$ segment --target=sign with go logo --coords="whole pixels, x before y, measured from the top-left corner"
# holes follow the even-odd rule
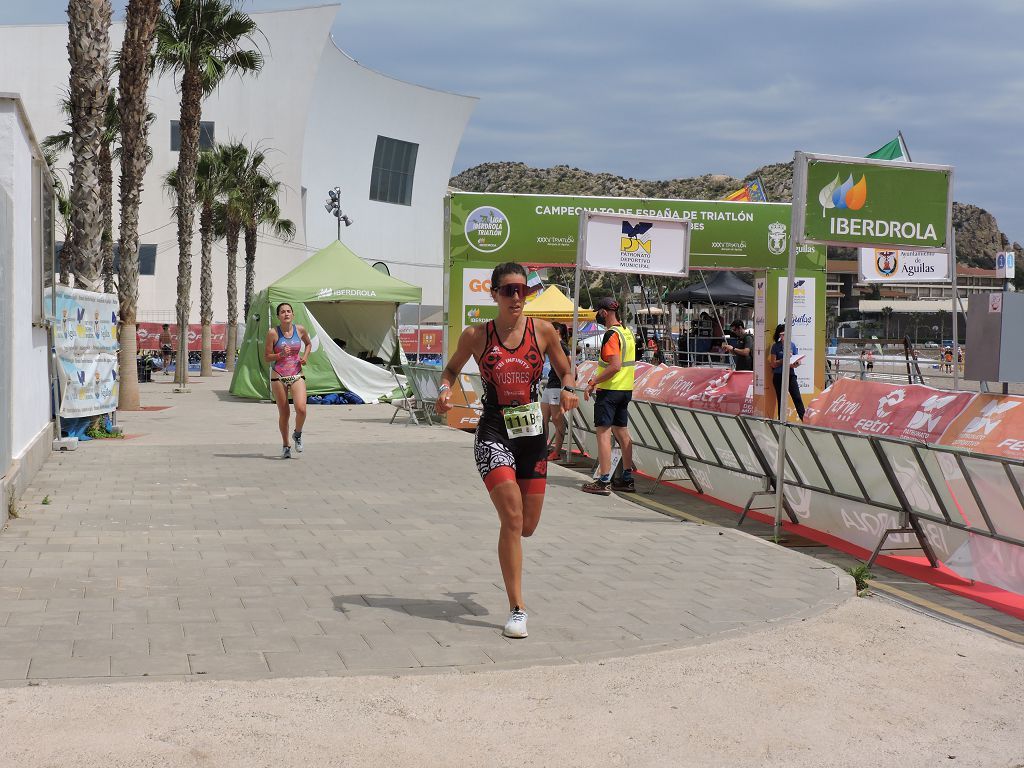
[[[812,154],[798,152],[795,157],[794,176],[794,194],[799,206],[798,242],[855,247],[864,246],[932,252],[946,250],[951,216],[953,167]]]

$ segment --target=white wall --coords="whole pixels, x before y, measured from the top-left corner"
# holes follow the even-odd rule
[[[424,301],[440,305],[442,217],[443,198],[457,147],[476,100],[403,83],[363,68],[336,49],[328,34],[341,6],[337,4],[286,11],[252,14],[262,33],[257,42],[266,60],[258,78],[229,78],[203,105],[203,120],[215,120],[216,141],[240,140],[275,150],[268,156],[286,190],[281,214],[297,223],[295,243],[275,243],[265,234],[257,252],[256,286],[258,290],[298,265],[311,253],[335,239],[335,223],[322,208],[327,188],[342,185],[346,205],[357,223],[342,234],[347,244],[369,261],[392,261],[391,274],[424,287]],[[173,321],[178,258],[175,226],[161,184],[166,173],[177,165],[178,153],[170,151],[170,121],[179,118],[179,99],[172,76],[153,79],[149,89],[150,109],[157,116],[149,135],[154,156],[145,178],[139,225],[141,243],[157,243],[156,275],[139,277],[139,320]],[[65,128],[57,105],[68,82],[67,25],[0,27],[0,91],[22,92],[29,116],[40,139]],[[368,202],[370,169],[377,134],[420,143],[412,207]],[[214,321],[226,320],[224,243],[214,247]],[[192,322],[199,321],[198,237],[193,248]],[[119,50],[123,36],[123,23],[111,27],[111,50]],[[238,289],[243,288],[244,262],[239,258]],[[431,267],[406,267],[392,262],[428,263]],[[305,212],[302,203],[302,188],[309,189]]]
[[[337,48],[331,39],[325,48],[314,91],[315,96],[307,125],[303,178],[308,190],[308,243],[320,248],[337,238],[336,220],[323,209],[328,189],[341,186],[343,208],[356,222],[341,231],[341,240],[359,256],[370,262],[385,261],[393,276],[422,287],[424,304],[442,305],[443,201],[460,140],[478,99],[439,91],[400,81],[363,67]],[[378,135],[419,144],[410,206],[373,201],[369,197],[372,163]]]
[[[49,380],[46,333],[43,329],[33,326],[34,314],[33,299],[40,291],[38,272],[33,269],[34,262],[38,257],[34,249],[33,229],[36,224],[33,219],[33,157],[38,155],[30,127],[23,118],[15,100],[4,98],[0,100],[0,185],[13,199],[13,226],[12,230],[13,258],[11,315],[13,319],[9,361],[12,380],[12,400],[10,416],[13,459],[20,459],[50,422]]]

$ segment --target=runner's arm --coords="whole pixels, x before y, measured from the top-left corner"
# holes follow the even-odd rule
[[[276,333],[275,329],[270,329],[267,333],[265,341],[265,351],[264,358],[267,363],[271,363],[275,362],[279,359],[279,355],[274,352],[274,346],[276,342]]]
[[[464,329],[459,339],[457,347],[442,372],[436,408],[437,413],[444,413],[450,410],[451,387],[466,363],[472,355],[476,340],[476,329],[472,327]]]
[[[545,352],[549,357],[552,367],[558,375],[563,388],[560,394],[560,405],[564,413],[575,408],[579,405],[578,395],[570,391],[566,391],[564,387],[576,387],[575,379],[569,362],[562,347],[560,335],[549,322],[540,321],[541,334],[545,345]]]
[[[301,325],[297,326],[301,340],[303,341],[305,346],[303,354],[300,360],[301,365],[305,366],[307,362],[312,349],[312,344],[311,339],[306,329]]]

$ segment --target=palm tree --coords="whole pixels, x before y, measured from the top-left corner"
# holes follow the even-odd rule
[[[153,66],[152,51],[161,0],[128,0],[124,38],[118,61],[120,95],[118,105],[121,126],[119,260],[118,292],[120,309],[119,358],[119,408],[136,411],[140,406],[136,361],[137,353],[136,332],[139,276],[138,241],[138,219],[143,178],[152,154],[148,144],[149,114],[146,97]]]
[[[97,175],[99,180],[99,187],[103,227],[101,239],[101,254],[100,263],[104,292],[113,293],[115,289],[113,274],[113,241],[112,232],[113,210],[113,160],[119,157],[119,150],[114,147],[120,136],[120,118],[117,107],[117,88],[109,88],[98,159]],[[61,100],[60,107],[66,118],[69,127],[44,139],[40,146],[50,159],[71,148],[74,133],[70,127],[72,120],[72,107],[69,97]],[[67,208],[70,212],[70,200]]]
[[[281,189],[281,183],[264,174],[257,174],[247,179],[242,194],[244,215],[243,219],[245,254],[245,295],[244,312],[247,320],[254,291],[254,274],[257,243],[257,235],[260,229],[267,229],[276,237],[289,241],[295,235],[295,224],[290,220],[281,218],[281,211],[278,199]]]
[[[227,347],[226,364],[227,370],[234,370],[237,341],[237,256],[239,239],[243,218],[242,182],[252,171],[252,167],[259,168],[264,164],[264,154],[255,150],[251,155],[243,143],[233,143],[225,145],[217,145],[215,151],[218,155],[218,161],[223,169],[223,195],[214,205],[214,224],[218,237],[226,240],[227,267],[226,272],[227,302]]]
[[[202,328],[201,361],[200,376],[207,377],[212,376],[212,336],[211,329],[213,312],[212,308],[213,290],[212,261],[212,246],[217,234],[215,226],[215,205],[224,192],[225,173],[218,152],[205,150],[199,154],[196,175],[195,200],[200,213],[201,266],[200,285],[200,312]],[[177,199],[179,195],[177,170],[172,170],[165,176],[165,188]],[[181,215],[175,206],[175,213]]]
[[[178,228],[177,234],[179,254],[177,310],[180,355],[186,363],[178,366],[178,382],[183,387],[187,382],[187,332],[191,286],[191,251],[194,217],[196,168],[198,163],[200,125],[203,99],[214,91],[220,82],[231,73],[243,74],[259,72],[264,61],[258,51],[245,49],[241,46],[257,32],[256,24],[249,16],[235,9],[229,0],[169,0],[157,24],[156,65],[161,73],[180,75],[179,89],[181,93],[180,124],[181,141],[177,174],[179,187]]]
[[[108,65],[110,52],[109,29],[111,21],[111,5],[109,0],[68,0],[69,33],[68,48],[70,68],[69,83],[69,99],[71,107],[72,185],[70,194],[72,225],[71,239],[75,242],[76,263],[73,268],[78,285],[95,290],[100,259],[103,221],[98,172],[108,94]]]

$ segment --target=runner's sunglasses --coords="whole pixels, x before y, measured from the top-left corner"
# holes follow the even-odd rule
[[[494,289],[495,292],[507,298],[511,298],[516,295],[521,300],[528,296],[532,295],[540,289],[540,285],[528,286],[527,284],[515,283],[500,286]]]

